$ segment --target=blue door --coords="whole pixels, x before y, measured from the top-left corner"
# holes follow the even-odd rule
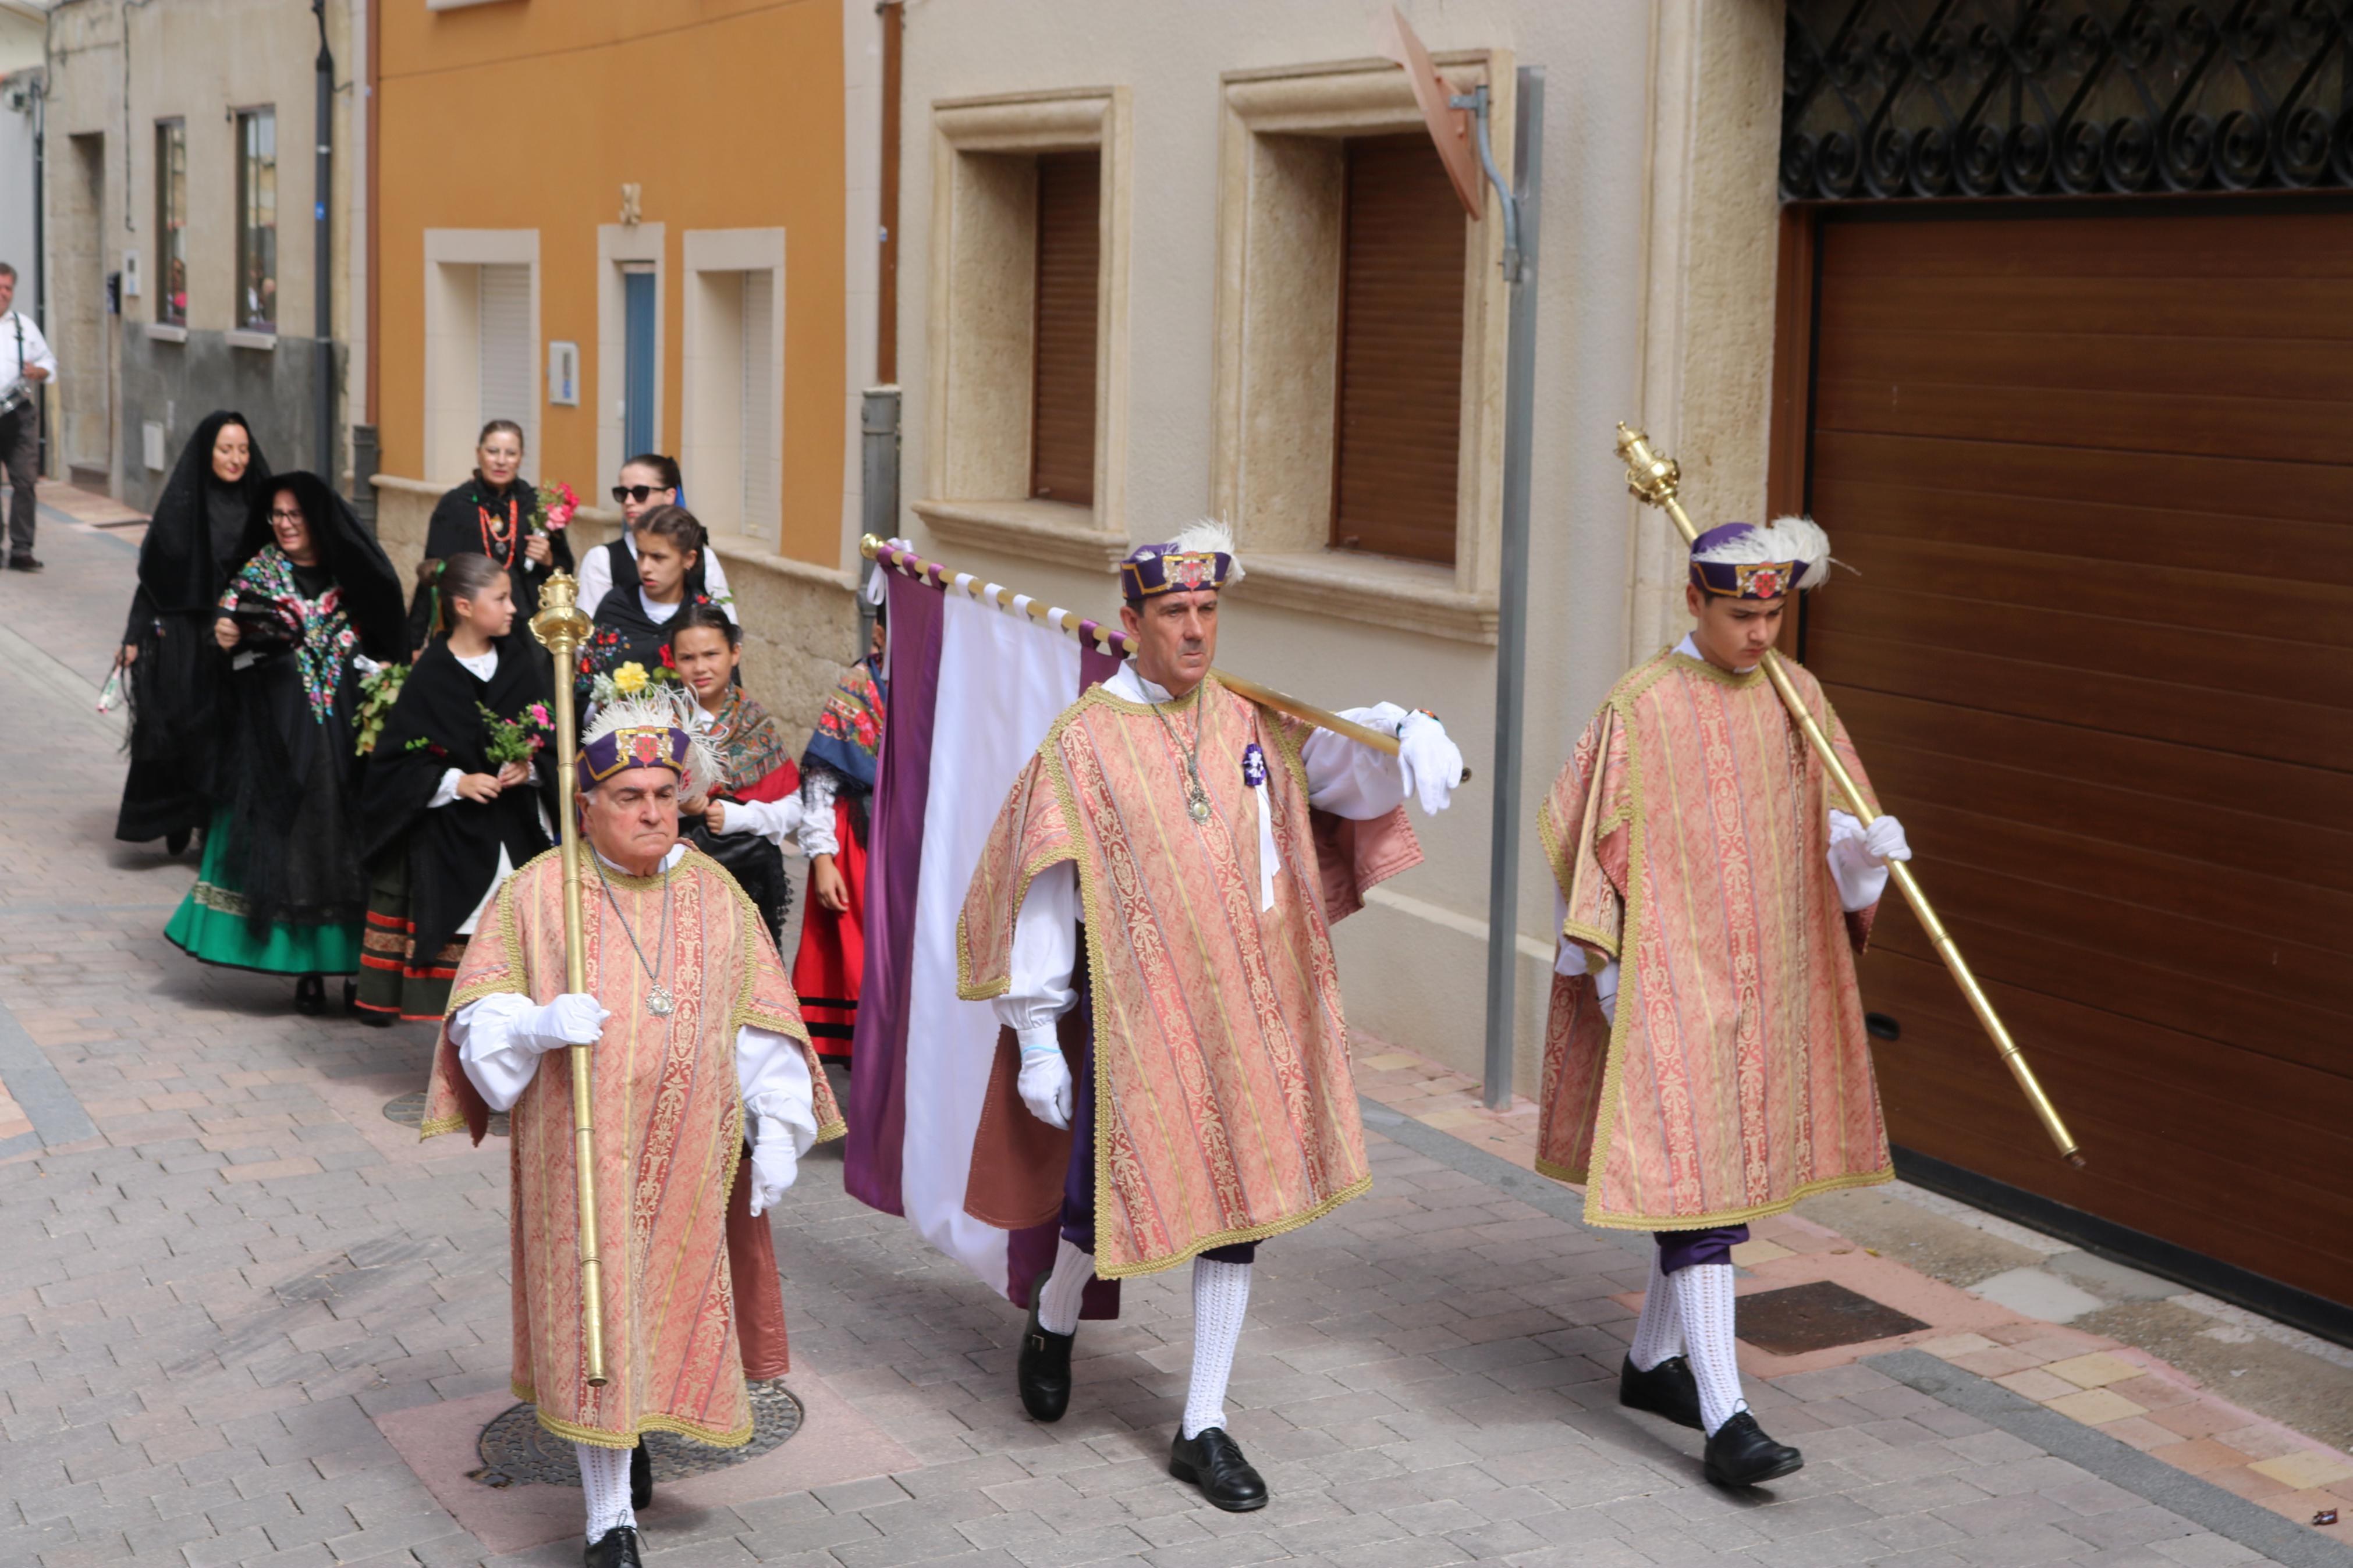
[[[656,451],[658,437],[654,420],[657,366],[655,321],[657,275],[649,269],[627,271],[623,279],[625,292],[625,365],[622,416],[625,457]]]

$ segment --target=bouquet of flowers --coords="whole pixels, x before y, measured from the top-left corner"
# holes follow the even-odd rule
[[[553,729],[553,718],[544,703],[532,703],[512,721],[478,701],[477,706],[484,725],[487,759],[495,766],[531,762],[545,743]]]
[[[551,485],[543,485],[538,488],[537,494],[540,513],[547,531],[552,533],[565,530],[580,505],[577,495],[567,483],[558,481]]]
[[[381,664],[361,679],[361,701],[355,727],[354,752],[364,756],[371,753],[377,744],[387,718],[398,696],[411,667],[407,662],[396,660]]]
[[[601,704],[620,697],[638,697],[649,689],[683,690],[683,687],[665,648],[660,662],[650,669],[635,660],[623,662],[608,672],[594,674],[589,680],[589,698],[593,703]]]

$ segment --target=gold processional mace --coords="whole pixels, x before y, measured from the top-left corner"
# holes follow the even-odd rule
[[[533,633],[553,656],[554,686],[566,964],[565,990],[577,994],[586,990],[586,962],[576,781],[577,730],[573,674],[580,647],[592,630],[592,620],[576,607],[576,582],[567,574],[558,571],[543,584],[541,607],[529,623]],[[591,1109],[592,1049],[575,1044],[568,1048],[574,1118],[586,1382],[592,1386],[606,1385],[600,1258],[597,1232]]]
[[[1905,862],[1889,861],[1886,868],[2062,1156],[2079,1168],[2085,1163],[2077,1144]],[[1698,532],[1679,500],[1680,465],[1651,451],[1646,435],[1618,425],[1617,454],[1626,462],[1629,489],[1638,500],[1664,510],[1689,544]],[[1877,817],[1788,678],[1777,651],[1767,647],[1761,663],[1773,686],[1855,816],[1867,826]]]

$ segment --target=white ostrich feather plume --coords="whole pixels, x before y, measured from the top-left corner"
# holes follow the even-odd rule
[[[1246,574],[1236,552],[1231,528],[1228,525],[1214,519],[1202,519],[1186,527],[1173,542],[1172,550],[1176,553],[1221,552],[1229,556],[1231,563],[1227,578],[1228,584],[1240,581]]]

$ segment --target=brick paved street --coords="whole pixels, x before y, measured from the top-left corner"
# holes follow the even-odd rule
[[[871,1568],[936,1562],[1036,1568],[1133,1560],[1169,1568],[1325,1562],[1384,1568],[1492,1560],[1516,1564],[2098,1564],[2102,1568],[2198,1568],[2241,1562],[2353,1564],[2337,1532],[2309,1530],[1919,1348],[1750,1383],[1767,1429],[1805,1447],[1808,1468],[1766,1491],[1727,1497],[1700,1480],[1696,1435],[1617,1408],[1614,1382],[1648,1244],[1577,1226],[1572,1195],[1428,1124],[1373,1106],[1374,1194],[1264,1250],[1234,1383],[1233,1426],[1276,1494],[1262,1514],[1219,1515],[1163,1472],[1186,1376],[1189,1302],[1180,1272],[1130,1286],[1125,1320],[1082,1329],[1072,1415],[1057,1427],[1029,1423],[1010,1389],[1018,1315],[891,1219],[843,1195],[837,1152],[813,1156],[776,1220],[805,1430],[771,1457],[672,1491],[645,1518],[654,1562]],[[128,538],[45,519],[42,578],[0,578],[0,723],[11,738],[11,809],[0,825],[0,1563],[92,1564],[575,1563],[576,1494],[470,1482],[472,1432],[508,1401],[506,1148],[445,1138],[422,1146],[382,1108],[423,1082],[428,1035],[295,1016],[290,982],[200,968],[160,935],[195,867],[110,837],[121,775],[117,725],[90,708],[132,582]],[[2328,1449],[2284,1447],[2313,1489],[2333,1483]]]

